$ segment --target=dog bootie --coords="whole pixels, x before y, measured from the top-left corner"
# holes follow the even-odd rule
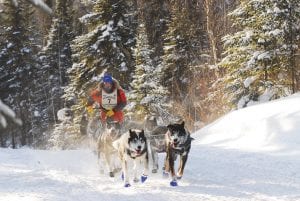
[[[168,178],[169,177],[169,173],[164,171],[163,172],[163,178]]]
[[[141,182],[143,183],[147,180],[147,176],[143,174],[142,176],[141,174]]]
[[[132,186],[128,183],[127,183],[123,186],[125,187],[127,187],[125,188]]]
[[[124,180],[124,175],[122,171],[121,178],[123,182]]]
[[[176,180],[172,180],[170,183],[170,186],[175,186],[173,187],[178,186],[177,181]]]

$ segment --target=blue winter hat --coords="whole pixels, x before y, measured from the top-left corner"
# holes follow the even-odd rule
[[[111,75],[107,74],[105,74],[103,78],[103,82],[109,83],[113,83],[113,80]]]

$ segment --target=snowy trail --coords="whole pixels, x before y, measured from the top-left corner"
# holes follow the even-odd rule
[[[161,172],[150,175],[145,184],[138,183],[129,188],[124,188],[119,175],[115,178],[110,178],[105,175],[99,175],[95,156],[89,151],[85,150],[63,151],[44,151],[25,149],[14,150],[8,149],[0,149],[0,201],[7,201],[72,201],[121,200],[157,201],[166,200],[198,201],[205,200],[248,200],[285,201],[300,200],[300,161],[295,162],[293,158],[289,159],[285,156],[275,155],[267,155],[243,152],[235,150],[226,150],[214,147],[196,146],[192,149],[184,177],[179,183],[179,187],[169,187],[169,180],[161,178]]]
[[[0,201],[128,201],[246,201],[300,201],[300,93],[292,96],[267,103],[232,112],[193,134],[194,139],[184,174],[177,187],[169,187],[170,180],[161,178],[162,172],[155,174],[150,174],[147,181],[143,184],[139,183],[132,183],[132,187],[124,188],[119,174],[114,179],[100,174],[96,157],[90,150],[41,151],[26,148],[17,150],[7,149],[0,149]],[[162,165],[164,154],[160,154],[160,165]]]

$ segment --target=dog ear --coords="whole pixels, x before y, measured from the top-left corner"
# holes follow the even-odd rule
[[[184,126],[185,122],[183,120],[181,124],[182,128],[184,128]]]
[[[130,129],[129,130],[130,137],[131,137],[136,133]]]
[[[145,138],[144,130],[145,129],[142,129],[139,136],[143,138],[144,136]]]

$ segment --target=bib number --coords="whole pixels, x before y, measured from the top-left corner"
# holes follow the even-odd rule
[[[102,91],[102,107],[108,110],[110,110],[117,106],[117,90],[115,90],[111,93],[106,93],[103,89]]]

